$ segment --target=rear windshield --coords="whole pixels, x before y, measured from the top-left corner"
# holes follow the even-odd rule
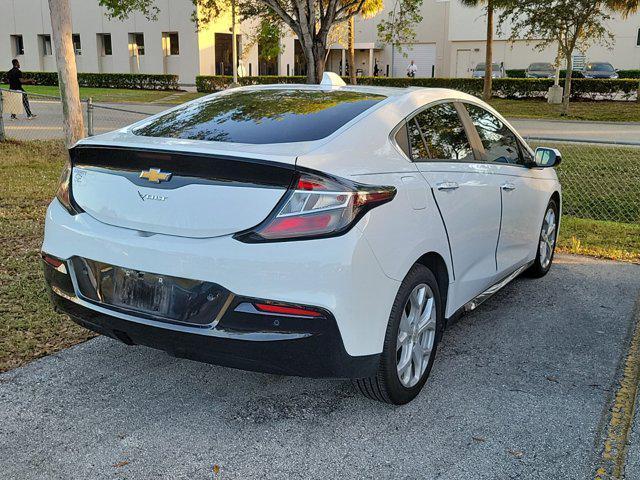
[[[150,123],[134,130],[134,134],[144,136],[259,144],[312,141],[326,137],[354,118],[387,97],[362,92],[283,89],[244,91],[218,96],[204,102],[185,106],[161,116]]]

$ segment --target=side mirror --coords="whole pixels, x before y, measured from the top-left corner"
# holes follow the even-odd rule
[[[542,147],[538,147],[535,152],[535,164],[539,167],[543,167],[543,168],[556,166],[560,164],[562,159],[561,154],[557,149]]]

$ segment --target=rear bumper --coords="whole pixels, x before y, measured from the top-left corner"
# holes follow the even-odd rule
[[[361,230],[355,227],[341,237],[293,242],[279,242],[260,244],[246,244],[227,236],[211,238],[189,238],[158,234],[148,234],[99,222],[87,213],[72,216],[54,199],[47,212],[42,251],[64,260],[77,256],[134,270],[215,283],[238,296],[323,308],[332,314],[346,351],[351,357],[377,354],[382,351],[388,319],[400,282],[385,275]]]
[[[284,319],[276,315],[254,314],[235,311],[233,307],[248,299],[237,298],[218,324],[212,328],[190,327],[143,320],[133,321],[98,306],[91,305],[74,295],[71,283],[61,274],[45,263],[44,270],[51,300],[56,310],[67,314],[74,322],[97,333],[111,337],[129,345],[141,345],[165,351],[172,356],[245,370],[295,376],[341,378],[362,378],[374,375],[380,362],[379,354],[353,357],[346,352],[334,318],[327,311],[323,318],[311,319]]]

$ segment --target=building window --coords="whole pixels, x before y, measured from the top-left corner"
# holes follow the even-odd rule
[[[129,33],[129,45],[130,55],[132,56],[145,55],[144,37],[143,33]]]
[[[103,33],[101,34],[97,34],[98,42],[98,51],[100,56],[108,56],[112,55],[112,47],[111,34],[107,33]]]
[[[24,50],[23,35],[10,35],[11,46],[12,50],[12,56],[15,57],[20,55],[24,55]]]
[[[41,51],[42,56],[51,56],[52,54],[52,47],[51,36],[47,34],[38,35]]]
[[[638,29],[637,42],[637,46],[640,46],[640,28]]]
[[[75,55],[80,55],[82,54],[82,50],[80,36],[79,34],[72,34],[72,42]]]
[[[162,32],[163,51],[165,56],[175,55],[179,55],[180,51],[179,46],[179,37],[177,32]]]

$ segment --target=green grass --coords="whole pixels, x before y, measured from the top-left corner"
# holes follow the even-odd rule
[[[66,153],[60,142],[7,143],[0,144],[0,176],[2,180],[2,194],[0,198],[0,372],[18,366],[28,361],[51,353],[89,338],[91,334],[52,310],[46,293],[40,264],[39,251],[43,235],[44,213],[49,202],[54,195],[57,182]]]
[[[153,101],[161,101],[176,93],[175,91],[138,90],[130,89],[117,89],[80,87],[80,96],[84,99],[91,97],[95,102],[116,103],[147,103]],[[55,86],[40,86],[26,85],[24,88],[26,92],[50,96],[59,97],[59,89]],[[0,85],[1,88],[8,88],[8,85]],[[178,103],[182,103],[181,99]]]
[[[55,193],[57,182],[66,154],[60,141],[41,141],[37,142],[8,142],[0,145],[0,177],[3,183],[0,199],[0,371],[4,371],[85,340],[93,335],[60,315],[54,313],[47,297],[40,266],[39,251],[42,240],[45,209]],[[558,245],[559,251],[640,263],[640,223],[627,224],[564,216]],[[575,154],[580,158],[593,162],[601,158],[601,152],[594,151],[590,154]],[[567,156],[563,168],[571,165],[573,154]],[[609,201],[622,201],[614,196]],[[598,189],[594,188],[591,194],[596,194]],[[578,176],[571,181],[581,181]]]
[[[561,106],[548,104],[545,100],[523,100],[493,99],[489,103],[507,118],[523,118],[569,120],[583,120],[607,122],[611,121],[624,122],[640,122],[640,103],[628,101],[624,102],[620,101],[578,101],[570,103],[570,112],[568,116],[561,116]]]
[[[640,264],[640,224],[633,224],[594,220],[563,216],[557,248],[559,252],[593,256],[603,258],[626,261]]]

